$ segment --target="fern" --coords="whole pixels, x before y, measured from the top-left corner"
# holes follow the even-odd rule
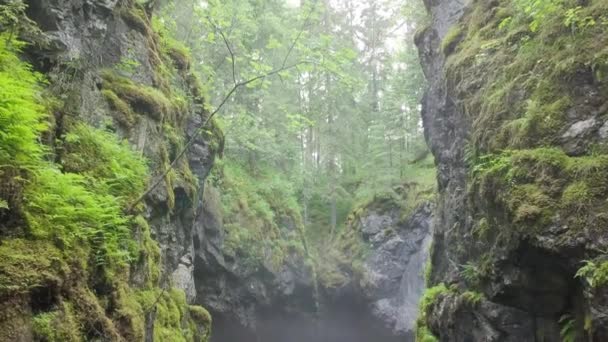
[[[577,336],[575,323],[576,323],[575,319],[571,315],[567,314],[561,317],[559,321],[561,327],[560,331],[560,335],[562,339],[562,342],[575,342]]]
[[[17,168],[30,168],[41,159],[44,149],[37,141],[37,137],[46,127],[43,121],[45,117],[44,108],[39,101],[41,75],[31,71],[30,67],[16,56],[23,44],[9,38],[3,33],[0,37],[0,169],[9,166]]]
[[[481,279],[481,275],[478,266],[474,264],[468,263],[469,264],[461,265],[462,269],[460,273],[463,278],[471,285],[475,285],[479,283]]]

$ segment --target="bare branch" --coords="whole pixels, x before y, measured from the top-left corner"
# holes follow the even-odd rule
[[[231,58],[232,66],[232,72],[233,82],[236,86],[237,83],[236,74],[236,62],[235,55],[228,40],[220,27],[216,25],[214,25],[215,27],[219,32],[229,52]]]

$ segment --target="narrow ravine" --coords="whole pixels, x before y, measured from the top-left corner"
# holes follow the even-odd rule
[[[0,342],[251,342],[469,342],[573,342],[608,341],[608,0],[0,0]]]

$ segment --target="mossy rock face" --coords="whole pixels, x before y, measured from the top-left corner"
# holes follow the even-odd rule
[[[81,329],[79,325],[78,318],[75,314],[72,304],[68,302],[65,302],[60,304],[58,309],[46,312],[42,312],[35,315],[32,320],[32,327],[36,341],[37,340],[52,342],[77,342],[83,340]]]
[[[3,79],[19,81],[19,92],[7,92],[0,106],[21,102],[12,109],[20,133],[11,138],[19,148],[2,148],[3,165],[0,171],[0,221],[11,214],[10,226],[0,225],[0,341],[141,341],[151,338],[152,326],[157,341],[208,341],[211,319],[203,307],[188,306],[184,292],[162,281],[164,272],[171,272],[172,265],[163,264],[168,249],[191,248],[180,243],[161,249],[156,239],[158,223],[167,225],[169,210],[156,221],[143,213],[157,212],[149,203],[140,203],[130,210],[130,205],[145,191],[149,178],[161,167],[165,168],[185,145],[188,115],[206,116],[200,84],[192,73],[189,52],[176,44],[168,45],[141,1],[90,2],[86,11],[74,11],[73,2],[31,1],[31,13],[46,23],[61,22],[59,39],[66,50],[50,57],[54,67],[46,81],[19,57],[18,31],[8,36],[0,33],[0,72]],[[187,188],[188,196],[180,210],[189,210],[196,202],[199,180],[193,175],[186,155],[178,164],[167,183],[167,198],[175,197],[174,188]],[[213,146],[203,167],[210,170],[214,154],[223,148],[222,130],[212,122],[206,137]],[[190,223],[170,222],[171,226],[191,234]],[[129,143],[134,141],[141,144],[137,152]],[[37,45],[27,51],[38,57]],[[76,39],[80,40],[83,48],[70,44]],[[63,60],[77,53],[78,59]],[[42,145],[47,140],[52,147]]]
[[[490,2],[474,1],[461,19],[444,37],[442,47],[447,56],[445,69],[450,97],[459,99],[470,124],[468,148],[475,157],[469,164],[469,196],[474,216],[487,218],[492,224],[490,230],[484,228],[484,235],[516,241],[521,238],[547,233],[551,227],[562,226],[569,227],[557,244],[569,244],[568,240],[588,234],[582,231],[604,224],[601,215],[595,215],[607,209],[603,200],[608,194],[600,179],[606,176],[606,155],[596,146],[605,144],[597,132],[605,110],[603,106],[608,83],[593,73],[596,68],[603,70],[608,64],[608,58],[594,47],[608,42],[607,5],[604,1],[591,1],[582,6],[573,2],[565,1],[550,8],[551,13],[539,21],[536,14],[520,10],[521,2],[508,0]]]
[[[0,296],[27,294],[32,290],[37,288],[46,287],[59,288],[70,271],[61,251],[48,241],[36,241],[20,239],[11,239],[7,240],[3,240],[0,246]]]
[[[449,281],[472,291],[483,291],[489,299],[507,306],[496,310],[507,313],[514,306],[531,315],[542,307],[556,317],[554,327],[541,331],[549,340],[560,340],[559,315],[572,311],[578,335],[600,340],[608,338],[605,318],[594,315],[588,319],[576,310],[606,310],[606,295],[574,276],[585,260],[590,260],[596,266],[586,268],[585,278],[597,283],[605,272],[602,262],[608,248],[608,209],[606,120],[608,84],[605,74],[608,63],[608,2],[601,0],[579,1],[475,0],[455,11],[453,2],[433,2],[428,4],[435,16],[432,27],[417,37],[424,62],[430,62],[426,70],[433,88],[427,95],[423,112],[428,138],[438,162],[440,187],[437,242],[431,279],[436,282]],[[448,299],[440,306],[431,310],[437,321],[427,326],[434,333],[447,331],[449,326],[467,326],[467,322],[453,323],[466,314],[461,311],[440,312],[457,301]],[[465,279],[461,265],[476,266],[481,276],[475,285]],[[551,292],[573,297],[572,304],[547,299]],[[452,29],[446,29],[446,16],[454,11],[451,23]],[[483,308],[475,308],[475,314],[483,317]],[[548,272],[539,280],[539,269]]]
[[[140,114],[148,116],[160,122],[166,115],[170,115],[175,109],[173,105],[161,91],[155,88],[136,84],[129,79],[110,71],[105,71],[102,75],[104,82],[104,89],[112,92],[118,99],[129,104],[132,110]],[[110,92],[106,92],[106,96],[114,107],[121,111],[124,116],[128,118],[129,112],[122,103],[114,101],[116,100],[112,95],[108,96]],[[129,120],[125,118],[127,124]]]
[[[29,307],[29,296],[25,295],[9,295],[11,296],[2,295],[0,298],[1,311],[0,309],[0,341],[32,341],[34,337],[31,319],[32,313]]]

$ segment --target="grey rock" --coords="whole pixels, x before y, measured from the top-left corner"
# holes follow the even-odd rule
[[[590,119],[579,121],[571,125],[567,131],[562,135],[562,138],[574,138],[582,136],[587,134],[595,128],[597,122],[595,118],[590,118]]]
[[[180,262],[177,267],[173,272],[171,276],[173,286],[180,289],[184,290],[188,302],[193,303],[196,298],[196,290],[193,273],[194,268],[192,262],[192,257],[189,255],[184,255],[180,260]]]
[[[599,130],[599,134],[600,138],[604,140],[608,139],[608,121],[604,123]]]
[[[480,85],[486,86],[483,81],[488,69],[493,67],[480,58],[460,75],[447,75],[446,58],[440,46],[449,26],[457,25],[466,26],[473,13],[479,13],[480,8],[491,15],[500,11],[499,1],[478,1],[426,0],[425,4],[431,15],[431,24],[415,37],[423,69],[429,85],[422,102],[422,114],[426,139],[437,162],[439,195],[434,224],[431,283],[453,286],[460,292],[474,290],[484,294],[487,299],[473,305],[454,293],[440,296],[430,308],[426,323],[441,341],[539,341],[541,335],[547,341],[561,341],[559,319],[565,313],[591,312],[585,319],[600,327],[588,338],[599,341],[606,340],[606,320],[599,312],[607,312],[606,293],[586,294],[575,275],[583,260],[605,249],[604,234],[590,227],[576,231],[566,223],[566,218],[557,215],[541,229],[525,230],[532,227],[516,223],[508,217],[506,205],[497,198],[498,190],[488,187],[487,193],[465,190],[476,186],[470,182],[464,150],[470,136],[474,136],[478,131],[473,132],[471,117],[464,112],[464,100],[478,93]],[[608,125],[600,121],[607,108],[605,98],[588,70],[581,70],[572,78],[571,104],[564,115],[563,131],[547,140],[571,156],[586,155],[593,145],[608,137]],[[478,266],[485,263],[490,271],[474,286],[463,274],[463,265]],[[481,218],[487,218],[494,235],[485,240],[473,233]],[[507,99],[514,104],[525,100],[525,93],[521,92]],[[529,147],[545,146],[546,141],[534,141]],[[567,177],[560,174],[552,177],[568,182]],[[487,152],[488,146],[479,143],[480,151]],[[514,228],[526,231],[511,233]],[[604,215],[592,211],[591,215]]]
[[[364,265],[365,275],[362,281],[361,297],[371,303],[373,315],[392,331],[395,336],[400,336],[404,338],[413,332],[416,319],[418,315],[418,304],[425,287],[424,271],[431,242],[432,232],[432,207],[428,205],[423,205],[415,211],[407,222],[400,222],[398,209],[386,212],[382,220],[375,219],[378,214],[372,213],[369,219],[361,220],[361,232],[377,232],[372,236],[366,236],[372,245]]]

